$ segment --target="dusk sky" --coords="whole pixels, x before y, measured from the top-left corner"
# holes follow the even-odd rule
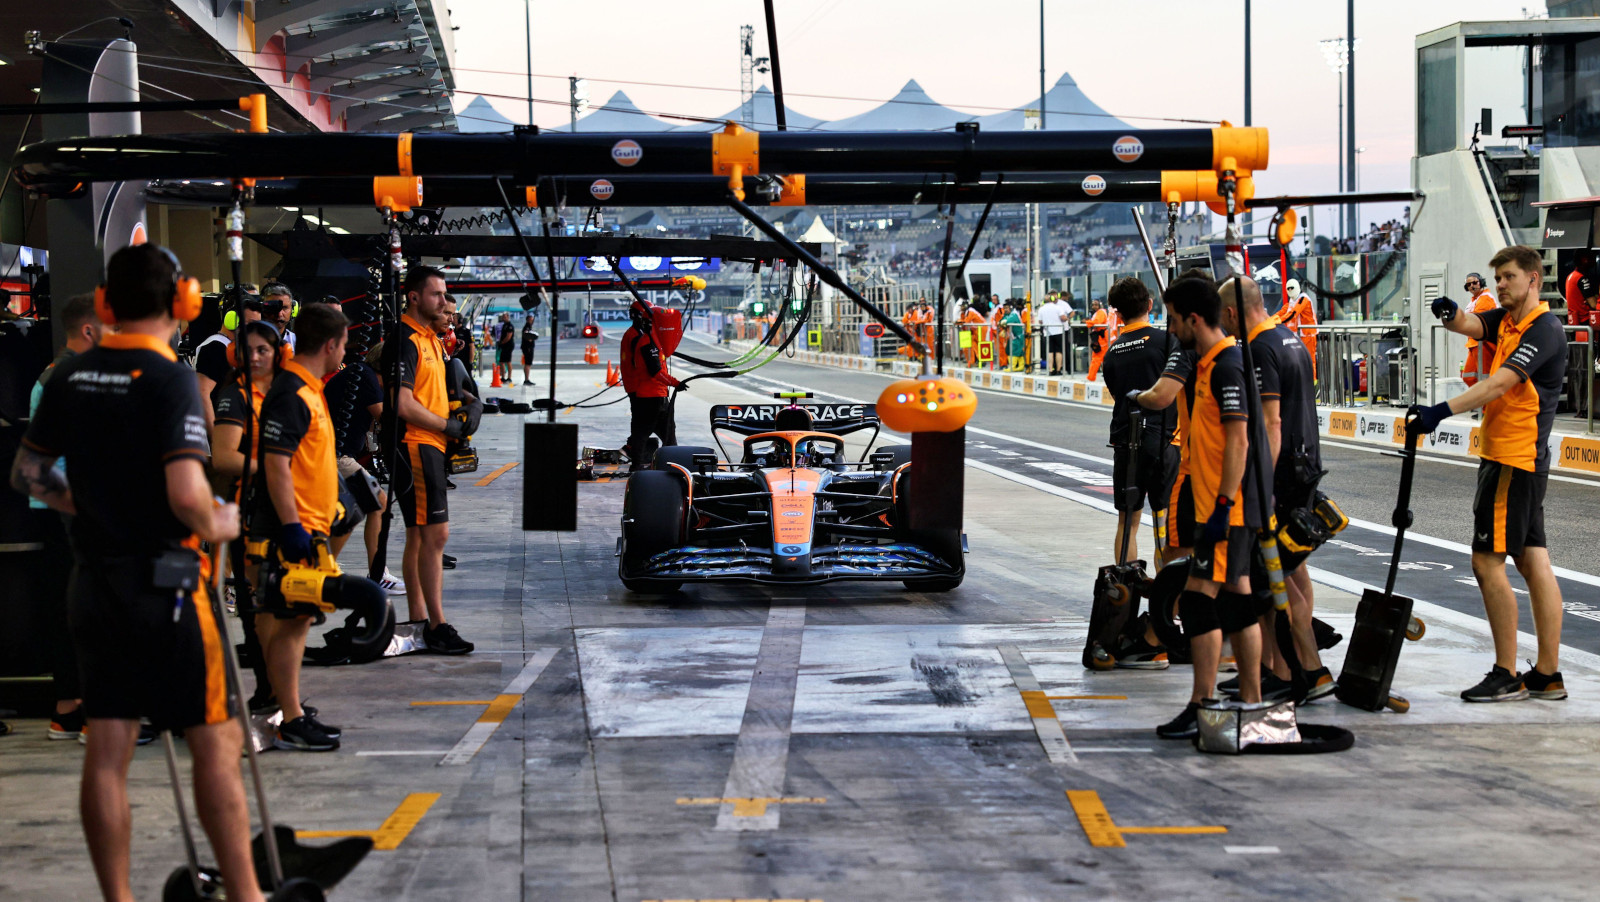
[[[884,0],[777,0],[776,13],[788,106],[800,113],[831,120],[866,111],[895,95],[908,79],[916,79],[935,101],[982,115],[1036,101],[1039,81],[1039,3],[1026,0],[888,2]],[[574,3],[532,2],[534,96],[557,104],[535,104],[534,121],[544,126],[566,123],[567,75],[587,77],[594,105],[621,89],[646,112],[717,116],[739,104],[739,25],[754,24],[758,55],[767,55],[763,8],[758,0]],[[1045,0],[1047,82],[1069,71],[1086,94],[1108,111],[1146,128],[1173,125],[1134,116],[1243,121],[1243,0],[1126,0],[1101,4]],[[1344,36],[1345,3],[1255,0],[1253,123],[1272,129],[1272,163],[1257,179],[1261,193],[1332,191],[1337,187],[1337,80],[1318,49],[1318,40]],[[1520,0],[1357,0],[1357,142],[1363,146],[1360,187],[1365,190],[1406,189],[1413,144],[1415,35],[1459,20],[1521,19],[1545,6]],[[482,91],[508,119],[527,121],[523,5],[519,0],[453,0],[459,110]]]

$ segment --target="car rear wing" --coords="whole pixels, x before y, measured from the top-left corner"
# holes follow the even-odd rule
[[[800,405],[812,415],[812,431],[842,435],[880,426],[875,404],[844,403],[840,404],[814,404]],[[712,430],[723,429],[746,435],[753,435],[774,430],[778,412],[790,406],[786,404],[713,405],[709,416]]]

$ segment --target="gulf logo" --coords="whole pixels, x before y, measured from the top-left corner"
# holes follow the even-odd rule
[[[1105,179],[1098,175],[1091,174],[1084,179],[1081,186],[1084,193],[1090,196],[1097,196],[1104,192],[1107,186]]]
[[[1143,142],[1135,136],[1125,135],[1116,140],[1113,145],[1113,153],[1118,160],[1125,163],[1133,163],[1141,157],[1145,149]]]
[[[614,184],[605,179],[597,179],[591,185],[589,189],[592,196],[598,200],[604,201],[612,197],[614,190]]]
[[[642,160],[643,152],[642,147],[635,141],[631,139],[624,139],[615,143],[611,150],[611,156],[618,165],[625,167],[632,167]]]

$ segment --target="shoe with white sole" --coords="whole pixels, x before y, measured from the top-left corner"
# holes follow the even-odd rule
[[[388,594],[393,595],[404,595],[406,592],[406,585],[403,580],[395,576],[390,572],[386,568],[382,578],[379,582],[379,586]]]

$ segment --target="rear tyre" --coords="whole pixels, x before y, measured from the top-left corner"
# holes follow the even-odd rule
[[[625,494],[623,518],[623,552],[621,560],[621,576],[629,590],[649,592],[672,592],[661,581],[635,578],[631,576],[653,556],[683,543],[687,503],[685,486],[682,481],[671,474],[657,470],[641,470],[629,476]]]
[[[661,448],[656,452],[652,467],[657,470],[669,471],[669,464],[677,464],[692,473],[698,472],[693,460],[694,455],[709,454],[715,454],[713,449],[700,446],[666,446]]]

